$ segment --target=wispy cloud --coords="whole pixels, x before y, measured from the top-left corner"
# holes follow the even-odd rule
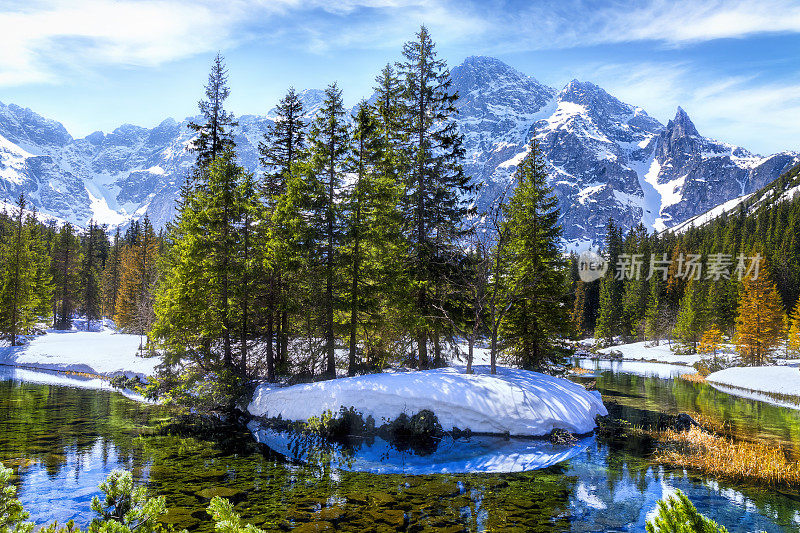
[[[469,42],[482,45],[482,49],[501,51],[562,48],[597,44],[648,40],[673,45],[771,32],[800,32],[800,5],[791,0],[649,0],[630,8],[626,3],[591,0],[460,0],[231,0],[224,2],[209,0],[73,0],[69,3],[57,0],[7,1],[0,12],[0,86],[59,81],[72,68],[90,68],[97,65],[156,65],[255,39],[266,40],[289,36],[297,47],[317,52],[353,48],[397,47],[421,22],[430,25],[440,43]]]
[[[398,46],[423,22],[436,29],[438,38],[449,40],[481,32],[483,23],[456,7],[447,7],[443,2],[423,0],[348,0],[333,2],[322,0],[231,0],[224,2],[209,0],[74,0],[68,3],[55,0],[41,0],[33,3],[13,2],[0,9],[0,86],[60,81],[72,71],[107,65],[153,66],[218,49],[230,47],[247,40],[289,38],[298,48],[322,52],[340,48]]]

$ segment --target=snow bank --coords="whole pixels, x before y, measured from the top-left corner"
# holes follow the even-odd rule
[[[39,370],[0,365],[0,381],[13,381],[43,385],[78,388],[93,390],[100,390],[119,393],[135,401],[145,403],[156,403],[135,392],[127,389],[113,388],[108,381],[98,377],[89,377],[78,375],[70,375],[55,371]]]
[[[619,345],[601,349],[597,351],[602,354],[608,355],[614,352],[620,352],[623,359],[655,361],[666,363],[675,364],[692,365],[702,359],[699,355],[678,355],[672,352],[670,348],[666,342],[659,343],[659,346],[648,346],[649,341],[645,342],[641,342]]]
[[[564,379],[529,371],[498,367],[498,375],[491,375],[487,366],[476,366],[474,375],[463,374],[463,366],[416,372],[392,372],[277,388],[264,384],[258,387],[247,410],[255,416],[278,417],[288,420],[306,420],[327,410],[338,411],[341,406],[354,407],[366,416],[371,415],[379,425],[385,419],[393,419],[403,412],[410,415],[429,408],[436,414],[443,428],[448,430],[454,427],[480,432],[534,436],[547,434],[555,428],[562,428],[574,433],[586,433],[595,428],[594,416],[607,414],[599,393],[586,391],[583,386]]]
[[[709,382],[762,392],[795,396],[800,396],[800,370],[793,366],[763,366],[759,367],[732,367],[712,373],[706,378]]]
[[[107,328],[99,332],[74,330],[61,332],[52,330],[43,335],[33,337],[27,345],[13,347],[0,347],[0,364],[19,366],[38,369],[69,371],[111,376],[117,374],[125,374],[129,377],[137,376],[144,377],[155,374],[155,367],[160,361],[156,358],[141,358],[137,354],[140,343],[140,336],[115,333]]]

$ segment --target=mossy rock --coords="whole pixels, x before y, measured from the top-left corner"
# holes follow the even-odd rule
[[[240,501],[245,498],[245,493],[240,490],[227,487],[208,487],[195,493],[198,497],[204,500],[210,500],[217,496],[228,499],[232,501]]]
[[[292,531],[296,533],[310,533],[314,532],[335,531],[336,529],[333,523],[325,521],[318,521],[314,522],[304,523],[297,526]]]
[[[316,515],[320,520],[325,521],[335,521],[342,517],[345,513],[344,509],[338,506],[332,507],[327,507],[320,510]]]

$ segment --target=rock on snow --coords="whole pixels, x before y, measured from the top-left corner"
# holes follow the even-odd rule
[[[497,375],[491,376],[488,366],[477,366],[473,375],[463,374],[463,368],[455,367],[415,372],[391,372],[276,388],[265,383],[258,387],[248,408],[251,415],[304,421],[328,410],[337,412],[341,406],[354,407],[365,416],[371,415],[378,425],[403,413],[411,415],[425,409],[433,410],[445,430],[470,428],[473,432],[504,433],[520,436],[542,436],[559,427],[580,434],[589,432],[595,428],[594,416],[607,414],[600,395],[568,380],[530,371],[499,367]]]

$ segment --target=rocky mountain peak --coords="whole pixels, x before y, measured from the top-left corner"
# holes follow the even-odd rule
[[[672,130],[675,137],[693,136],[700,137],[698,131],[686,112],[678,105],[674,119],[668,122],[667,129]]]
[[[61,123],[42,117],[28,108],[23,108],[14,104],[5,105],[0,101],[0,133],[13,143],[20,144],[33,145],[44,148],[60,148],[70,143],[74,140]]]

